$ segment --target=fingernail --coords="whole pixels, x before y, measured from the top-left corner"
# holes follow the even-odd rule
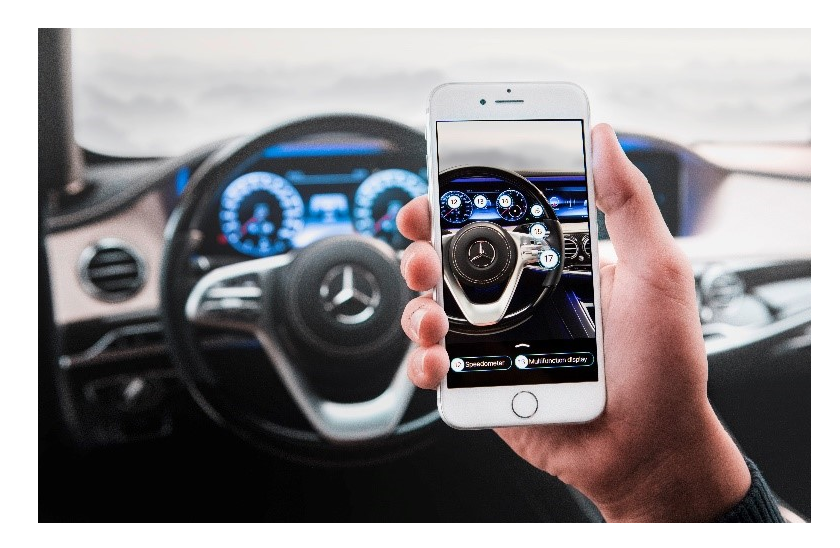
[[[425,354],[423,350],[419,350],[414,353],[411,365],[413,372],[415,378],[419,378],[423,372],[423,363]]]
[[[400,262],[400,270],[401,274],[405,279],[405,275],[407,263],[409,261],[411,256],[408,252],[404,252],[402,259]]]
[[[411,327],[417,337],[419,338],[420,324],[427,311],[426,309],[421,307],[416,310],[411,314],[410,321]]]

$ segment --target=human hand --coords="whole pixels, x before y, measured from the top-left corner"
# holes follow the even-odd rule
[[[536,426],[495,429],[499,436],[525,460],[578,489],[595,503],[608,521],[708,521],[726,512],[743,498],[750,485],[750,474],[740,452],[715,415],[706,395],[707,361],[695,300],[694,277],[690,264],[669,233],[644,175],[626,158],[610,126],[600,124],[592,129],[596,205],[604,212],[618,262],[600,264],[600,272],[607,403],[604,413],[592,422],[581,424]],[[439,344],[449,328],[444,310],[428,295],[416,298],[407,305],[402,320],[403,330],[419,346],[410,358],[409,377],[419,388],[436,388],[450,368],[446,350]],[[409,287],[420,292],[434,288],[441,275],[440,259],[430,243],[431,221],[427,197],[420,197],[407,204],[397,216],[398,226],[403,235],[415,241],[404,252],[401,269]]]

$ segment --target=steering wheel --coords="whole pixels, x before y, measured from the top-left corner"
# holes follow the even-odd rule
[[[475,178],[500,180],[509,189],[500,194],[499,201],[506,192],[514,191],[521,194],[532,204],[531,209],[524,205],[525,210],[516,215],[522,222],[509,231],[495,223],[478,221],[469,223],[454,232],[443,232],[442,241],[444,283],[461,315],[456,315],[455,307],[446,306],[451,332],[475,335],[492,334],[514,328],[531,318],[539,305],[553,293],[561,280],[564,257],[564,243],[561,224],[545,196],[535,185],[517,173],[497,168],[477,166],[451,168],[438,175],[441,188],[454,188],[451,183]],[[545,273],[539,292],[510,310],[524,271],[528,268]]]
[[[165,332],[178,370],[194,398],[209,415],[244,438],[296,460],[335,463],[376,460],[405,451],[425,440],[440,421],[432,395],[416,392],[406,373],[410,345],[401,330],[399,319],[405,304],[414,296],[400,276],[398,251],[376,238],[352,234],[329,237],[280,255],[247,260],[196,273],[196,250],[208,235],[202,232],[202,218],[218,214],[214,209],[226,185],[246,170],[268,147],[317,137],[322,140],[336,139],[337,134],[386,143],[392,155],[421,168],[425,163],[425,141],[423,135],[410,128],[385,120],[362,116],[324,116],[291,123],[222,149],[196,171],[167,227],[161,286]],[[226,347],[226,359],[211,361],[208,348],[225,341],[232,332],[248,335],[252,352],[246,353],[247,343]],[[255,338],[265,355],[253,358]]]

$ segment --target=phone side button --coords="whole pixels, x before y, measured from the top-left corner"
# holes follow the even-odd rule
[[[536,397],[533,393],[526,391],[521,391],[514,395],[511,406],[514,413],[519,417],[525,419],[532,417],[536,412],[538,408],[538,401]]]

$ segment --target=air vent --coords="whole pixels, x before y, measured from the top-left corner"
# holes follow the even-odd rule
[[[575,259],[579,253],[579,246],[577,240],[573,236],[569,235],[564,235],[564,252],[565,260],[568,261]]]
[[[585,234],[581,240],[582,244],[584,253],[587,257],[591,257],[591,239],[589,234]]]
[[[80,273],[83,284],[90,294],[102,300],[113,302],[127,299],[136,293],[142,286],[145,280],[145,270],[142,261],[135,251],[125,242],[114,239],[104,239],[85,249],[80,259]]]

